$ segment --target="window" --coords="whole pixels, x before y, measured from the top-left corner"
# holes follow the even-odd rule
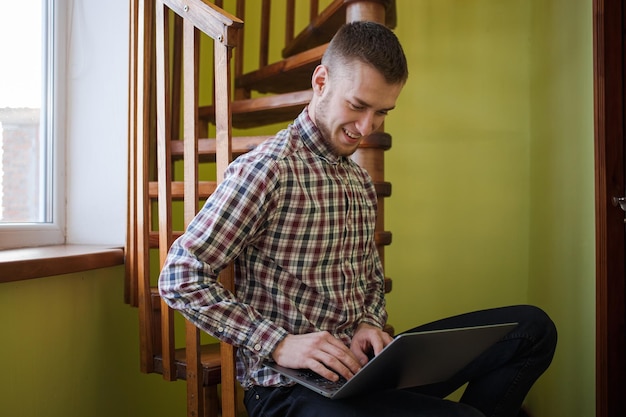
[[[0,68],[0,249],[15,247],[48,245],[64,242],[62,198],[62,178],[61,126],[58,122],[62,119],[63,108],[60,104],[61,54],[60,30],[59,17],[63,15],[54,6],[64,3],[51,0],[22,0],[18,2],[0,2],[0,53],[2,57]]]

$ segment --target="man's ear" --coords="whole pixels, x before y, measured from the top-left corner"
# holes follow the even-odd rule
[[[318,65],[314,71],[312,77],[312,86],[314,94],[321,95],[328,81],[328,70],[326,66],[322,65]]]

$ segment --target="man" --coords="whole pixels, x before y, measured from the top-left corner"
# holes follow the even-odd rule
[[[395,35],[385,26],[370,22],[355,22],[341,27],[312,76],[313,99],[291,126],[230,164],[224,180],[180,238],[173,244],[159,280],[160,293],[167,303],[206,332],[237,347],[237,377],[246,392],[244,401],[250,416],[274,416],[516,416],[528,390],[550,363],[556,342],[555,327],[543,311],[527,305],[477,312],[420,327],[426,329],[515,321],[521,324],[504,339],[448,382],[409,390],[396,390],[342,400],[330,400],[291,382],[262,364],[269,357],[282,366],[309,369],[329,379],[350,378],[393,339],[382,330],[386,320],[383,271],[374,240],[377,197],[369,175],[349,158],[363,138],[379,128],[389,111],[393,109],[408,76],[405,54]],[[229,293],[217,281],[217,274],[232,261],[235,266],[236,294]],[[469,381],[468,386],[460,403],[441,399]]]

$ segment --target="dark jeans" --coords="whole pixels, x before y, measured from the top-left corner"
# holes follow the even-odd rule
[[[451,379],[442,383],[404,390],[393,390],[341,400],[331,400],[300,386],[276,388],[254,387],[246,392],[244,401],[250,417],[311,417],[316,416],[331,417],[364,416],[379,417],[383,416],[458,417],[516,417],[526,395],[534,383],[550,364],[556,347],[557,333],[553,322],[543,311],[533,306],[521,305],[473,312],[441,320],[414,328],[408,331],[429,330],[510,322],[519,322],[518,326],[499,342],[489,349]],[[466,383],[468,384],[459,403],[443,399]]]

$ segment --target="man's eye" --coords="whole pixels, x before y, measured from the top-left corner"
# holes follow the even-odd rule
[[[361,106],[351,103],[349,103],[349,107],[354,110],[362,110],[366,107],[363,106]]]

